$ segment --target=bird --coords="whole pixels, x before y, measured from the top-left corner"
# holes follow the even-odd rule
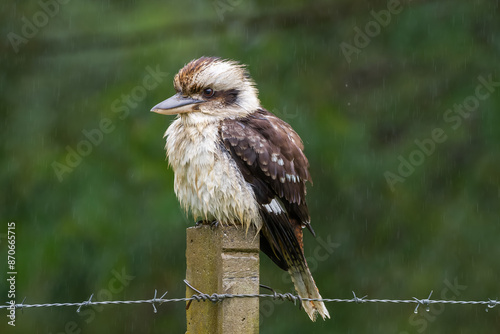
[[[306,182],[312,182],[302,140],[290,125],[261,106],[256,85],[249,73],[247,66],[236,61],[217,57],[203,57],[189,61],[175,76],[173,82],[176,94],[154,106],[151,111],[162,115],[178,115],[165,132],[167,159],[174,172],[174,191],[183,209],[201,223],[234,224],[248,229],[254,225],[260,239],[260,249],[280,268],[289,272],[298,295],[302,298],[319,299],[319,301],[302,301],[303,308],[311,320],[315,321],[318,314],[325,320],[330,317],[308,266],[304,253],[303,228],[307,228],[313,235],[306,199]]]

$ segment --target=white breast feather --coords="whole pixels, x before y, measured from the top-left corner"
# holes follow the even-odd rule
[[[209,221],[214,220],[224,224],[241,224],[248,228],[252,223],[260,230],[262,223],[254,193],[244,179],[234,161],[224,149],[219,137],[218,123],[195,122],[191,123],[183,122],[181,118],[177,118],[167,130],[165,134],[167,138],[166,143],[167,157],[175,173],[174,188],[176,195],[186,212],[190,211],[196,220],[201,219]],[[190,119],[197,115],[189,115]]]

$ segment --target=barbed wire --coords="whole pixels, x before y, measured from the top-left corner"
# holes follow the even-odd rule
[[[331,302],[344,303],[354,303],[358,304],[371,303],[417,304],[414,313],[417,313],[420,304],[428,311],[431,304],[480,305],[487,305],[486,312],[490,309],[500,304],[499,299],[489,299],[485,301],[440,300],[430,300],[433,290],[426,299],[421,299],[414,297],[411,299],[367,299],[366,296],[358,298],[353,290],[353,298],[349,299],[335,298],[324,298],[320,299],[314,298],[303,298],[297,295],[290,293],[278,293],[266,286],[260,286],[272,291],[272,294],[207,294],[200,291],[194,287],[185,279],[184,283],[197,293],[190,297],[167,299],[164,298],[169,291],[165,292],[160,298],[157,298],[157,290],[155,290],[153,299],[120,301],[92,301],[93,293],[88,300],[82,302],[66,303],[34,304],[25,304],[26,296],[20,304],[16,304],[0,305],[0,309],[14,308],[18,309],[31,308],[54,307],[63,307],[78,306],[77,312],[80,312],[81,308],[86,306],[99,305],[142,304],[151,304],[155,313],[157,313],[156,305],[172,302],[187,302],[186,308],[187,310],[193,301],[210,301],[214,303],[220,302],[226,299],[237,298],[262,298],[287,301],[293,302],[296,305],[298,301],[301,308],[301,301],[321,301],[327,303]]]

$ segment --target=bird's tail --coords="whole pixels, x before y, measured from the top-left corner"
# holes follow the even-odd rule
[[[306,261],[304,263],[298,266],[290,266],[288,270],[297,292],[301,298],[322,299],[318,289],[308,267]],[[315,321],[318,313],[325,321],[325,318],[330,318],[329,312],[322,301],[302,301],[302,306],[312,321]]]
[[[303,250],[303,233],[301,223],[294,219],[279,219],[279,216],[267,215],[268,221],[262,226],[261,233],[260,244],[261,250],[271,258],[280,268],[289,272],[297,292],[301,298],[314,299],[322,299],[314,280],[308,267]],[[318,313],[323,319],[330,318],[329,312],[322,301],[306,301],[302,300],[302,306],[312,321],[315,321]]]

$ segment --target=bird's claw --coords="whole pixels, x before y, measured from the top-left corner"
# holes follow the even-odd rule
[[[209,225],[210,226],[212,230],[217,228],[219,226],[219,222],[216,220],[212,220],[214,221],[209,222],[205,220],[200,220],[196,222],[195,225],[197,227],[205,225]]]

